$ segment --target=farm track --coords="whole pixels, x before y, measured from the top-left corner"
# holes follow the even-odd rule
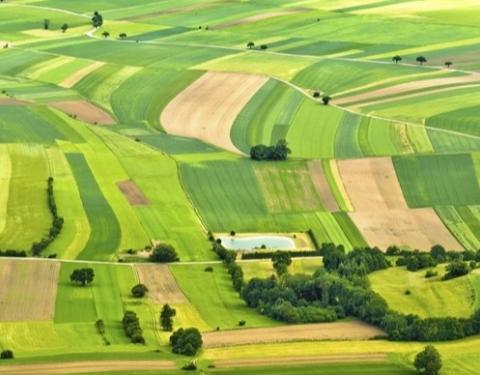
[[[171,361],[120,361],[85,361],[57,363],[18,365],[4,365],[0,366],[0,374],[11,375],[51,375],[76,374],[86,373],[84,374],[117,371],[156,371],[175,370],[175,363]]]

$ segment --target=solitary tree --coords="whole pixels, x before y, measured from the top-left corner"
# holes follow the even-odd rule
[[[396,55],[392,57],[392,61],[396,63],[394,64],[398,64],[401,60],[402,62],[402,57],[398,55]]]
[[[70,280],[74,283],[81,284],[81,286],[85,286],[88,284],[92,283],[94,278],[94,270],[91,268],[82,268],[80,269],[75,269],[70,276]]]
[[[158,244],[153,250],[150,256],[150,260],[153,262],[166,263],[171,262],[175,262],[179,260],[177,253],[173,246],[168,244]]]
[[[111,34],[107,31],[104,31],[102,34],[102,35],[104,38],[108,38],[110,35]]]
[[[442,365],[441,357],[436,348],[431,345],[427,345],[424,350],[416,355],[414,363],[415,368],[420,371],[426,375],[438,375]]]
[[[49,29],[50,25],[50,20],[48,19],[44,19],[44,29],[47,30]]]
[[[416,59],[417,62],[421,64],[419,65],[422,65],[427,62],[427,59],[423,56],[418,56]]]
[[[447,61],[443,64],[447,67],[448,70],[453,64],[453,62],[449,61]]]
[[[140,283],[140,284],[135,285],[131,290],[132,295],[136,298],[140,298],[144,297],[147,292],[148,292],[148,288],[143,284]]]
[[[62,25],[61,28],[62,32],[65,33],[69,27],[68,24],[67,25],[66,23]]]
[[[119,36],[119,38],[123,40],[127,38],[127,34],[125,33],[120,33]]]
[[[327,95],[326,95],[322,97],[322,101],[324,105],[328,105],[331,100],[331,97]]]
[[[272,257],[272,260],[273,266],[278,276],[280,276],[287,273],[288,271],[288,267],[291,265],[292,261],[290,253],[288,252],[276,251]]]
[[[247,48],[251,49],[254,48],[255,44],[253,41],[250,41],[249,43],[248,41]]]
[[[176,310],[168,305],[169,304],[165,304],[162,309],[160,316],[160,323],[164,331],[172,331],[173,329],[173,319],[176,315]]]
[[[96,28],[98,28],[102,26],[103,24],[103,16],[97,11],[95,11],[93,16],[91,20],[92,21],[92,25]]]

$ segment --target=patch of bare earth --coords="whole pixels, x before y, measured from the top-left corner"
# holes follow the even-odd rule
[[[79,374],[83,373],[87,374],[103,372],[130,371],[154,371],[171,370],[175,369],[175,364],[171,361],[120,361],[87,361],[37,364],[19,365],[4,365],[0,366],[0,374],[17,375],[50,375],[73,374]]]
[[[81,80],[89,74],[93,72],[101,67],[106,64],[103,62],[95,62],[77,71],[68,77],[62,82],[61,81],[60,86],[67,88],[71,88],[72,87]]]
[[[432,245],[439,244],[451,250],[461,250],[461,246],[448,230],[432,208],[409,209],[405,200],[392,162],[390,158],[363,158],[365,159],[343,160],[337,162],[340,175],[355,212],[348,213],[369,244],[384,249],[392,245],[403,246],[423,250],[429,250]]]
[[[49,320],[53,319],[57,289],[58,275],[61,263],[48,261],[1,260],[0,263],[0,321],[16,321]]]
[[[320,161],[309,161],[308,166],[313,184],[317,192],[320,196],[323,203],[326,209],[332,212],[335,212],[339,210],[339,207],[335,198],[331,190],[325,175],[322,165]]]
[[[144,205],[150,204],[147,198],[140,189],[135,183],[134,181],[128,180],[126,181],[122,181],[117,183],[117,185],[120,190],[127,199],[129,203],[133,206]]]
[[[23,101],[11,98],[0,98],[0,105],[17,106],[24,105],[25,103]]]
[[[268,12],[255,15],[246,17],[239,19],[230,21],[214,26],[213,29],[223,29],[231,27],[238,26],[255,22],[272,18],[291,14],[298,13],[300,10],[286,10],[284,11]]]
[[[50,102],[49,105],[62,111],[69,115],[72,115],[85,122],[101,124],[108,125],[114,124],[115,120],[108,113],[96,106],[86,101],[82,100],[74,100],[70,101],[62,101]]]
[[[375,99],[386,100],[391,100],[389,99],[383,99],[389,96],[407,93],[412,91],[440,87],[444,86],[461,85],[480,82],[480,74],[471,74],[463,76],[444,78],[440,78],[425,80],[414,81],[392,86],[342,98],[334,101],[338,105],[349,105],[353,103],[370,102]],[[416,93],[409,96],[425,94],[423,93]],[[446,88],[447,91],[450,88]]]
[[[362,322],[354,321],[350,322],[340,322],[313,324],[293,325],[277,327],[248,329],[208,332],[203,334],[204,345],[208,348],[237,345],[299,341],[338,340],[361,340],[386,335],[383,331],[378,328]]]
[[[241,153],[233,144],[230,137],[231,128],[238,114],[254,95],[267,81],[266,77],[255,75],[234,73],[210,72],[205,74],[193,83],[173,99],[166,107],[159,118],[165,130],[170,134],[198,139],[235,153]]]
[[[388,358],[386,353],[369,353],[365,354],[355,354],[333,355],[307,356],[289,356],[265,358],[247,359],[234,359],[216,360],[214,365],[218,368],[238,368],[242,367],[283,366],[307,364],[326,363],[369,363],[386,362]]]
[[[148,296],[158,303],[163,304],[167,303],[174,304],[187,302],[187,299],[179,287],[173,275],[167,265],[145,264],[138,264],[135,266],[140,282],[149,288]]]

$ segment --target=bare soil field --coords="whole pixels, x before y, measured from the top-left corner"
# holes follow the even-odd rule
[[[449,249],[456,250],[462,249],[461,245],[456,240],[441,221],[433,209],[429,208],[421,209],[409,209],[404,197],[392,162],[390,158],[367,158],[363,159],[343,160],[337,162],[342,180],[355,212],[348,213],[365,238],[369,245],[384,249],[392,245],[402,246],[422,250],[429,250],[434,244],[441,244]]]
[[[0,374],[17,375],[45,375],[78,374],[84,373],[87,374],[102,372],[127,371],[154,371],[171,370],[175,369],[175,364],[171,361],[120,361],[86,361],[55,363],[35,364],[21,365],[4,365],[0,366]]]
[[[421,208],[419,209],[400,209],[379,211],[359,212],[349,213],[350,217],[361,232],[369,245],[373,246],[377,246],[381,249],[385,249],[389,246],[394,245],[427,251],[435,244],[440,244],[450,250],[461,250],[462,246],[458,242],[451,234],[432,208]]]
[[[193,83],[173,99],[166,107],[159,117],[163,127],[169,134],[200,139],[206,142],[235,153],[241,153],[233,144],[230,137],[230,131],[235,119],[242,109],[267,80],[266,77],[255,75],[234,73],[210,72],[205,74]]]
[[[322,165],[320,161],[309,161],[308,165],[312,181],[326,209],[332,212],[338,211],[339,207],[335,198],[331,190],[327,180],[324,173]]]
[[[95,62],[79,70],[68,77],[62,82],[59,85],[66,88],[70,88],[72,87],[81,80],[89,74],[98,69],[106,63],[103,62]]]
[[[427,80],[422,80],[405,83],[363,93],[342,98],[334,101],[336,105],[347,105],[354,103],[374,100],[375,99],[381,99],[392,95],[396,95],[412,91],[438,87],[456,85],[462,85],[470,83],[475,83],[480,81],[480,74],[472,74],[458,77],[439,78]]]
[[[0,260],[0,321],[15,321],[48,320],[53,319],[57,291],[58,275],[60,267],[60,262],[42,261]]]
[[[216,360],[214,365],[218,368],[232,368],[266,366],[283,366],[322,363],[352,363],[363,362],[367,363],[374,362],[385,362],[388,358],[386,353],[368,353],[366,354],[355,354],[333,355],[311,356],[292,356],[268,358],[247,359],[236,359]]]
[[[82,100],[73,100],[71,101],[64,101],[50,102],[49,105],[62,111],[67,114],[76,116],[80,120],[90,123],[95,123],[107,125],[115,124],[115,120],[108,113],[96,106],[86,101]]]
[[[383,336],[384,332],[378,328],[358,321],[342,322],[312,324],[294,325],[266,328],[247,329],[209,332],[203,334],[204,344],[206,348],[236,345],[298,341],[331,340],[352,340],[367,339],[379,336]]]
[[[126,181],[122,181],[117,183],[117,185],[128,201],[132,206],[144,205],[148,205],[149,203],[147,198],[140,189],[135,183],[134,181],[128,180]]]
[[[370,158],[346,160],[341,160],[337,162],[342,181],[355,211],[373,211],[391,209],[399,209],[408,208],[407,204],[405,200],[391,159],[387,158]]]
[[[16,99],[10,98],[0,98],[0,105],[14,105],[18,106],[23,105],[26,103],[24,102]]]
[[[187,302],[187,299],[179,287],[174,277],[167,265],[141,264],[137,264],[135,266],[140,282],[147,286],[149,290],[148,295],[151,298],[155,301],[161,304],[169,303],[170,304],[183,303]]]

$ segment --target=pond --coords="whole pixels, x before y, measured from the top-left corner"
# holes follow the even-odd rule
[[[291,250],[295,250],[296,247],[293,239],[289,237],[285,236],[263,236],[260,235],[256,236],[241,236],[237,237],[227,236],[223,236],[219,237],[223,246],[227,249],[232,250],[247,250],[260,249],[263,245],[268,249]]]

